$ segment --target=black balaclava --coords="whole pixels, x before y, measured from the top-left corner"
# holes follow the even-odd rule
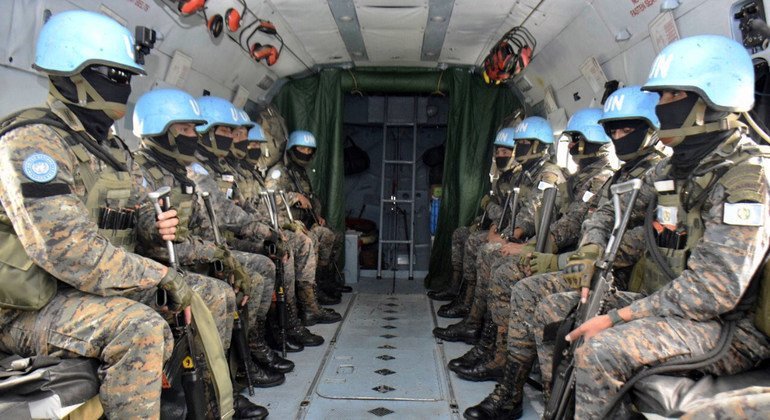
[[[258,161],[262,154],[261,146],[260,148],[256,148],[248,149],[247,152],[247,160],[249,160],[251,164],[252,163],[257,164]]]
[[[647,150],[656,142],[651,140],[649,144],[645,144],[652,134],[646,121],[642,120],[634,120],[628,119],[622,120],[610,121],[603,123],[606,132],[611,139],[614,147],[616,156],[621,160],[625,162],[632,160],[641,155],[646,154]],[[611,132],[615,130],[619,130],[624,128],[634,128],[634,131],[617,140],[611,137]]]
[[[505,171],[512,168],[512,164],[515,158],[512,154],[511,156],[495,156],[494,158],[496,166],[499,171]],[[502,146],[496,146],[496,147],[510,150],[512,149]]]
[[[186,166],[196,160],[194,156],[196,149],[197,151],[198,136],[188,136],[181,134],[175,134],[173,129],[169,129],[165,134],[151,137],[151,141],[146,143],[149,147],[166,156],[173,158],[179,163]]]
[[[683,179],[687,177],[703,158],[715,149],[724,140],[732,134],[734,130],[723,130],[721,131],[714,131],[685,136],[675,144],[671,146],[673,153],[670,161],[672,168],[670,175],[676,179]],[[699,96],[689,91],[687,97],[680,100],[656,106],[656,113],[661,123],[661,130],[685,128],[696,104],[701,100]],[[704,124],[721,120],[730,115],[730,112],[716,111],[707,107],[703,116]]]
[[[65,104],[78,118],[86,131],[98,141],[104,140],[108,137],[110,128],[114,122],[125,114],[125,106],[131,93],[131,84],[119,84],[111,81],[96,71],[86,68],[80,74],[73,76],[50,76],[51,88],[51,93]],[[85,104],[79,104],[77,89],[75,80],[81,81],[87,85],[88,100]],[[101,98],[96,97],[88,92],[92,88]],[[102,109],[102,104],[107,106]]]
[[[244,140],[237,143],[233,142],[230,149],[230,152],[233,158],[240,160],[245,158],[247,154],[247,150],[249,141],[248,140]]]
[[[313,159],[315,152],[307,153],[303,153],[299,151],[295,146],[289,150],[290,157],[292,161],[301,166],[305,167],[309,166]]]
[[[215,134],[215,127],[211,127],[210,130],[203,134],[200,139],[200,144],[204,149],[218,158],[225,158],[230,152],[230,148],[233,142],[233,138],[222,135]],[[212,137],[213,139],[213,145],[212,142]]]

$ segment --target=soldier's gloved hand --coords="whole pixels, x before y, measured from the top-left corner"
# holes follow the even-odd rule
[[[223,262],[225,266],[225,269],[228,274],[228,278],[236,293],[243,291],[244,293],[248,294],[252,288],[252,279],[251,277],[241,263],[232,256],[232,254],[228,253]]]
[[[563,271],[565,280],[568,282],[569,286],[575,289],[587,288],[591,286],[591,281],[595,268],[595,262],[600,256],[602,251],[600,246],[593,244],[589,244],[581,247],[576,253],[569,257],[567,265]]]
[[[178,312],[190,305],[193,291],[187,284],[181,272],[173,269],[169,268],[166,274],[161,280],[158,286],[162,289],[166,291],[168,299],[168,303],[167,305],[170,311],[174,312]]]
[[[548,254],[544,253],[532,252],[530,257],[529,264],[531,274],[547,273],[550,272],[558,271],[558,256],[554,254]]]
[[[489,204],[491,200],[491,196],[487,194],[485,194],[481,199],[480,203],[480,207],[482,210],[486,210],[487,205]]]

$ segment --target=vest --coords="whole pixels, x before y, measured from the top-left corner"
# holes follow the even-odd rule
[[[83,202],[88,211],[89,217],[98,225],[98,232],[115,246],[120,246],[132,252],[135,245],[134,222],[134,209],[126,208],[131,191],[131,176],[128,171],[119,170],[108,164],[101,163],[98,170],[92,169],[92,157],[86,148],[74,137],[80,135],[73,132],[49,110],[45,108],[34,108],[24,110],[5,118],[0,124],[0,138],[13,129],[34,124],[46,124],[56,131],[70,146],[80,165],[75,173],[75,182],[83,182],[86,192]],[[0,307],[4,308],[26,310],[38,310],[46,305],[55,295],[58,281],[32,262],[18,238],[9,218],[3,214],[0,218]],[[113,159],[127,167],[127,156],[119,150],[111,149],[107,151]]]

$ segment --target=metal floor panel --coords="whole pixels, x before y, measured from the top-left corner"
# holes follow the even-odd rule
[[[425,295],[421,279],[409,280],[397,278],[395,282],[395,294],[389,294],[393,288],[392,279],[377,279],[363,277],[354,287],[356,294],[344,294],[342,304],[333,307],[344,316],[342,323],[312,326],[310,330],[325,337],[324,345],[288,355],[296,364],[295,370],[287,375],[286,383],[278,387],[256,390],[253,401],[268,407],[271,419],[397,419],[461,419],[464,409],[478,403],[494,389],[494,382],[470,382],[461,380],[446,369],[446,362],[465,353],[471,347],[462,343],[448,343],[437,340],[431,335],[435,325],[445,326],[458,321],[434,317],[440,302],[431,302]],[[526,386],[525,391],[524,420],[538,419],[543,410],[540,393]]]

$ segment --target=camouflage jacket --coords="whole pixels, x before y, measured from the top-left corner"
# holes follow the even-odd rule
[[[561,195],[561,203],[559,207],[560,216],[548,229],[554,240],[554,244],[557,250],[562,250],[574,247],[579,240],[582,223],[597,207],[603,187],[612,176],[613,172],[608,159],[604,156],[569,177],[565,183],[561,185],[560,191]]]
[[[281,161],[269,169],[265,184],[268,189],[276,191],[285,191],[286,197],[294,219],[303,221],[308,228],[313,224],[308,222],[313,219],[309,210],[301,209],[296,206],[299,195],[303,195],[309,199],[316,215],[320,215],[322,210],[320,200],[314,195],[312,185],[305,169],[291,162],[284,165]],[[284,204],[280,197],[276,197],[276,204],[282,221],[289,220]]]
[[[166,269],[162,264],[129,252],[111,244],[110,240],[99,233],[96,221],[92,219],[84,203],[87,192],[81,173],[81,164],[71,145],[53,128],[40,124],[32,124],[12,130],[4,135],[0,141],[0,161],[2,216],[9,219],[27,253],[33,262],[61,281],[84,292],[104,296],[126,295],[137,291],[156,287]],[[128,150],[123,146],[116,152],[124,155],[133,180],[128,205],[137,207],[136,215],[141,220],[155,220],[155,216],[146,198],[139,169],[131,159]],[[119,140],[111,138],[100,145],[86,133],[76,116],[60,102],[49,98],[48,107],[73,131],[81,133],[96,146],[104,149],[122,145]],[[36,179],[37,169],[25,167],[25,160],[50,159],[45,177]],[[87,151],[90,157],[91,170],[97,174],[106,168],[106,163]],[[109,198],[104,205],[110,206]]]
[[[516,216],[515,228],[520,228],[523,232],[522,239],[530,238],[535,235],[536,218],[542,203],[543,193],[543,189],[541,183],[557,186],[565,182],[565,177],[561,168],[544,158],[536,163],[534,168],[526,169],[523,168],[517,185],[520,189],[519,205],[519,209]],[[509,235],[512,233],[512,229],[508,229],[505,233]]]

